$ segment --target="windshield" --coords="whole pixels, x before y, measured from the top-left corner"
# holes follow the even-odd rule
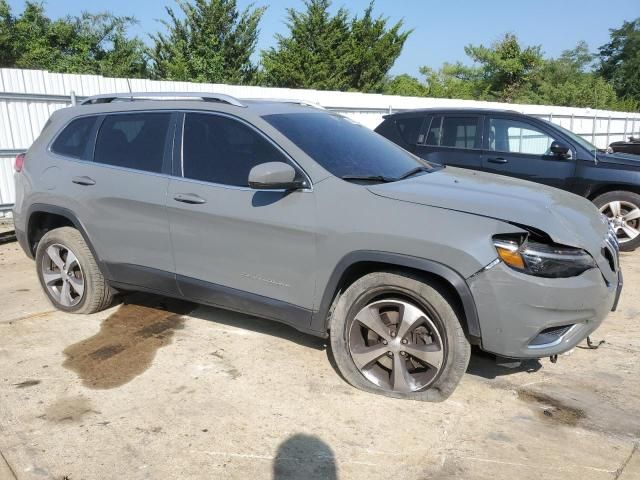
[[[554,123],[547,120],[543,120],[550,124],[554,127],[560,130],[568,136],[574,141],[593,154],[595,154],[599,149],[588,141],[582,137],[567,129],[559,125]]]
[[[363,126],[337,114],[328,114],[324,112],[310,113],[274,114],[262,117],[330,173],[338,177],[350,180],[394,181],[411,174],[412,170],[416,172],[434,170],[432,165],[408,152],[374,132]]]

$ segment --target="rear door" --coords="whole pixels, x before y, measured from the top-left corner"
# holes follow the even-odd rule
[[[101,261],[106,263],[111,277],[124,283],[144,285],[160,291],[171,291],[175,289],[168,222],[165,204],[169,180],[167,168],[170,164],[171,144],[175,114],[164,112],[132,112],[111,114],[99,117],[95,128],[95,145],[88,157],[94,161],[70,162],[66,170],[68,194],[74,198],[75,205],[73,209],[83,224]]]
[[[182,144],[182,156],[178,155],[167,201],[178,283],[185,295],[213,304],[266,316],[265,311],[255,311],[256,306],[272,305],[271,313],[287,323],[302,321],[308,327],[315,286],[316,228],[316,206],[313,191],[297,191],[255,190],[248,187],[249,170],[259,164],[276,161],[292,164],[300,176],[304,174],[279,147],[248,123],[230,116],[214,113],[185,113],[184,118],[183,137],[175,144]],[[294,319],[286,317],[293,312]]]
[[[550,148],[552,142],[558,140],[551,129],[523,118],[506,115],[488,115],[485,120],[485,154],[483,158],[483,169],[489,172],[516,177],[568,190],[571,189],[576,166],[575,159],[575,151],[572,159],[563,158],[551,153]]]
[[[417,146],[416,153],[426,160],[440,164],[472,169],[481,169],[482,117],[475,114],[452,113],[448,114],[435,115],[427,118],[428,125],[423,143]]]

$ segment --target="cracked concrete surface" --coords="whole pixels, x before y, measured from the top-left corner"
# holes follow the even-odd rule
[[[612,313],[593,338],[607,340],[598,350],[576,349],[553,365],[546,359],[515,371],[500,369],[488,356],[474,354],[466,376],[453,396],[441,405],[394,400],[359,392],[348,385],[334,372],[323,341],[269,322],[206,307],[176,305],[163,299],[136,296],[110,310],[91,316],[76,316],[54,311],[41,293],[32,264],[13,242],[0,247],[0,479],[148,479],[167,478],[388,479],[462,478],[467,479],[640,479],[640,314],[639,305],[640,254],[625,254],[622,259],[626,285],[618,312]]]

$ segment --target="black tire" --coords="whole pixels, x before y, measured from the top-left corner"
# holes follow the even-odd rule
[[[593,201],[597,208],[611,218],[611,211],[606,206],[614,202],[623,202],[622,213],[628,213],[632,207],[640,210],[640,196],[636,193],[628,191],[611,191],[596,197]],[[628,236],[623,234],[619,234],[620,251],[632,251],[640,246],[640,234],[633,239],[624,241]],[[636,230],[640,230],[640,219],[636,219],[628,223]]]
[[[40,283],[44,291],[51,302],[57,309],[71,313],[84,314],[92,314],[108,308],[112,304],[114,292],[107,283],[98,266],[93,255],[79,231],[70,227],[62,227],[47,232],[38,243],[36,251],[36,267]],[[84,283],[83,293],[74,305],[67,306],[58,301],[46,285],[42,266],[43,262],[47,262],[47,250],[51,245],[63,246],[73,253],[77,259],[77,263],[80,267]]]
[[[470,356],[470,345],[465,335],[453,302],[446,290],[437,284],[406,273],[377,272],[363,276],[342,293],[336,302],[330,320],[330,338],[333,357],[339,370],[347,382],[362,390],[391,397],[433,402],[445,401],[456,388],[467,368]],[[373,302],[394,299],[401,299],[428,313],[437,329],[444,346],[442,363],[435,377],[425,387],[414,391],[404,392],[395,391],[391,388],[383,388],[366,378],[357,366],[352,357],[349,344],[349,332],[359,311]],[[394,373],[389,373],[390,378]]]

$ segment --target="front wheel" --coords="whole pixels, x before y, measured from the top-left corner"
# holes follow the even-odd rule
[[[640,195],[632,192],[624,191],[612,191],[599,196],[594,199],[594,203],[603,214],[607,216],[611,225],[615,231],[622,251],[634,251],[640,244]]]
[[[337,366],[344,377],[350,384],[363,390],[392,397],[426,401],[443,401],[453,392],[466,370],[470,355],[470,346],[466,338],[452,300],[447,292],[435,283],[427,282],[411,275],[386,272],[376,272],[364,276],[352,284],[338,299],[330,320],[330,335],[332,351]]]

